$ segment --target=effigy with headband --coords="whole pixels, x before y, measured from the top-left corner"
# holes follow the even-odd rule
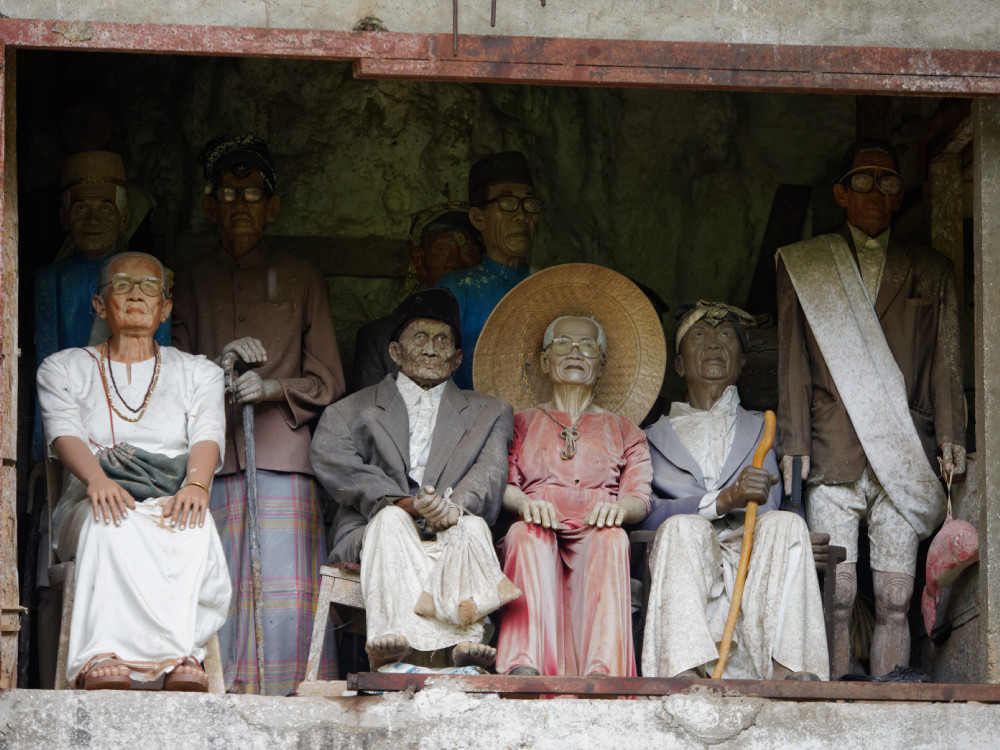
[[[748,349],[747,329],[756,326],[756,318],[745,311],[737,307],[725,303],[700,300],[694,303],[687,303],[680,306],[674,311],[674,315],[678,322],[675,337],[675,351],[679,353],[681,342],[684,336],[697,321],[704,320],[714,327],[724,322],[729,322],[734,324],[744,352]]]
[[[249,134],[244,135],[220,135],[209,141],[201,150],[196,158],[197,163],[203,166],[203,176],[207,182],[206,193],[210,192],[217,187],[219,178],[229,172],[239,179],[246,178],[255,168],[260,172],[264,180],[266,192],[272,196],[276,191],[276,177],[267,143],[261,139]]]
[[[547,375],[542,372],[539,360],[546,328],[559,316],[591,318],[603,328],[607,341],[606,365],[592,402],[605,410],[620,414],[637,425],[646,415],[658,396],[662,385],[666,360],[666,345],[660,318],[647,296],[628,278],[608,268],[586,263],[570,263],[551,267],[530,276],[505,295],[487,320],[476,346],[473,367],[475,390],[502,398],[519,412],[545,403],[552,399],[553,386]]]

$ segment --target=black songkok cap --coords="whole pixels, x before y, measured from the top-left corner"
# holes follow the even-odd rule
[[[526,157],[520,151],[508,151],[489,155],[476,162],[470,170],[468,181],[468,202],[471,207],[482,207],[488,199],[490,187],[504,183],[525,184],[535,188]]]
[[[257,169],[263,175],[266,191],[269,195],[274,195],[276,188],[276,177],[266,142],[252,135],[221,135],[214,138],[205,145],[196,157],[198,163],[204,166],[204,177],[214,189],[223,174],[230,173],[241,179],[249,175],[253,169]]]
[[[461,330],[459,306],[456,299],[450,290],[442,288],[431,288],[415,292],[402,301],[393,314],[393,330],[389,341],[397,341],[404,328],[414,319],[429,319],[444,322],[453,329],[456,349],[461,349]]]

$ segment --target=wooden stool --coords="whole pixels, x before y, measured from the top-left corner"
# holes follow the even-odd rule
[[[365,606],[361,588],[359,563],[343,562],[321,567],[321,587],[318,597],[305,677],[303,681],[317,681],[328,621],[332,620],[337,628],[344,627],[350,632],[366,634],[364,610]]]

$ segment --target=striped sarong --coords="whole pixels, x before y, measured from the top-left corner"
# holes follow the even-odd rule
[[[326,558],[325,532],[314,478],[303,474],[257,470],[260,534],[266,687],[262,691],[258,688],[248,536],[244,519],[246,504],[245,478],[243,472],[215,478],[212,488],[210,506],[228,563],[232,585],[232,597],[227,620],[219,634],[227,692],[287,695],[293,692],[305,673],[319,581],[319,571]],[[332,628],[328,630],[319,679],[337,679],[336,649]]]

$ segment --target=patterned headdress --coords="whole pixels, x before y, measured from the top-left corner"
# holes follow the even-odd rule
[[[221,135],[214,138],[205,145],[196,157],[197,163],[204,166],[204,177],[207,181],[206,194],[218,186],[217,181],[223,174],[231,173],[238,178],[244,178],[255,168],[262,174],[268,195],[273,195],[276,191],[276,176],[266,142],[252,135]]]

